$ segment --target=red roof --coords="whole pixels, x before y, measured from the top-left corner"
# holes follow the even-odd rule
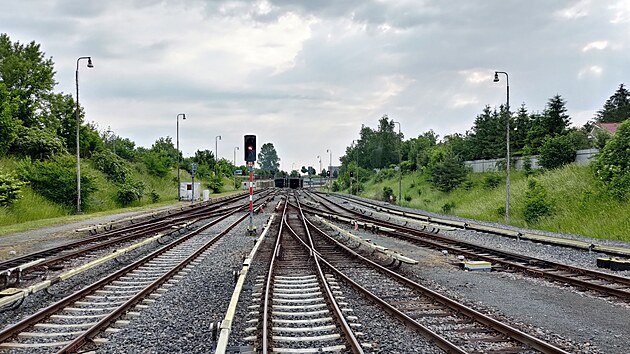
[[[607,131],[612,134],[616,134],[615,133],[620,125],[620,123],[596,123],[595,125]]]

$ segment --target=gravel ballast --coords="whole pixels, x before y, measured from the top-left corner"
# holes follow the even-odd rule
[[[443,256],[439,251],[424,249],[399,240],[358,230],[352,232],[360,236],[369,238],[378,244],[420,261],[418,265],[404,267],[404,271],[426,286],[442,289],[455,298],[461,299],[475,308],[490,311],[498,316],[504,316],[526,327],[534,327],[533,331],[547,337],[561,336],[570,342],[571,352],[590,353],[626,353],[628,343],[627,330],[630,326],[630,310],[627,305],[615,300],[606,300],[591,292],[584,292],[571,287],[513,273],[499,272],[484,273],[463,271],[454,265],[456,255]],[[557,262],[595,269],[594,260],[600,255],[567,248],[544,245],[532,242],[514,240],[495,235],[459,230],[447,232],[449,236],[468,241],[521,253]],[[610,244],[629,246],[615,240]],[[349,225],[337,225],[349,229]],[[558,236],[554,233],[544,233],[549,235]]]

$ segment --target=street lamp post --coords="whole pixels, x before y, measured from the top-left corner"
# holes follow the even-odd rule
[[[185,115],[186,114],[182,113],[177,115],[177,128],[176,132],[177,162],[177,169],[178,187],[177,185],[178,191],[178,201],[182,200],[181,199],[181,190],[180,169],[180,160],[179,139],[179,118],[181,115],[183,120],[187,119]]]
[[[399,195],[398,201],[399,205],[402,203],[402,198],[401,194],[402,188],[401,189],[402,181],[402,175],[401,156],[401,147],[399,147]],[[398,131],[399,138],[400,138],[401,130],[401,126],[400,122],[398,122],[394,121],[393,123],[398,125],[399,130]]]
[[[494,82],[499,82],[499,78],[498,74],[504,74],[506,77],[506,111],[507,115],[506,130],[506,189],[505,214],[505,220],[506,224],[509,224],[509,205],[510,183],[510,116],[509,93],[509,77],[507,72],[501,71],[495,71]]]
[[[217,171],[218,159],[218,140],[221,140],[221,136],[220,135],[215,137],[215,175],[218,175]]]
[[[322,173],[322,166],[321,157],[319,154],[317,157],[319,161],[319,172],[318,174]],[[321,179],[319,179],[320,190],[321,192]]]
[[[80,135],[80,118],[79,91],[79,64],[80,60],[87,59],[88,62],[87,65],[88,68],[93,68],[91,57],[87,56],[83,56],[78,58],[76,62],[76,73],[75,77],[76,81],[76,141],[77,167],[77,213],[81,213],[81,197],[80,174],[80,145],[79,141]]]
[[[329,192],[331,188],[330,183],[333,176],[332,169],[332,151],[329,149],[327,149],[327,154],[328,152],[330,157],[329,160],[329,167],[328,172],[330,176],[328,178],[328,186]]]
[[[238,146],[235,147],[234,148],[234,159],[233,161],[235,169],[236,169],[236,161],[235,163],[236,157],[236,151],[240,150]],[[233,175],[234,173],[234,188],[236,191],[236,174],[234,170]]]
[[[354,195],[352,187],[353,177],[351,176],[349,177],[350,187],[350,192],[351,196],[353,193]],[[353,140],[352,143],[352,147],[354,150],[355,144],[355,140]],[[350,175],[350,172],[349,173]]]

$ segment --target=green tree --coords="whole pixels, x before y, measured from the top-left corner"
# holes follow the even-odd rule
[[[510,139],[510,143],[512,155],[523,155],[523,151],[528,142],[527,139],[528,133],[532,127],[532,122],[531,117],[524,103],[523,103],[515,114],[514,119],[511,123]]]
[[[476,117],[470,136],[471,143],[468,147],[472,150],[472,159],[491,159],[498,158],[505,156],[506,146],[506,125],[507,113],[502,105],[499,113],[496,109],[492,110],[489,106],[486,106],[481,114]]]
[[[18,136],[17,132],[21,122],[19,119],[14,118],[14,114],[17,110],[17,99],[11,98],[7,89],[4,83],[0,80],[0,156],[5,155],[11,145]]]
[[[444,192],[448,192],[458,187],[465,179],[468,172],[462,160],[455,155],[448,145],[442,145],[435,149],[434,148],[429,167],[429,180],[437,189]]]
[[[119,183],[125,183],[130,173],[124,159],[114,154],[109,150],[104,150],[95,154],[92,159],[92,162],[95,168],[106,174],[109,180]]]
[[[628,91],[622,83],[612,96],[605,102],[603,109],[597,112],[595,119],[597,122],[606,123],[619,123],[630,118],[630,91]]]
[[[174,145],[170,136],[164,137],[160,137],[152,146],[151,150],[157,153],[168,160],[168,166],[172,167],[176,165],[178,156],[179,153]]]
[[[54,77],[54,64],[51,58],[45,59],[44,54],[40,49],[40,45],[34,42],[24,45],[18,42],[12,43],[7,34],[0,34],[0,79],[8,90],[11,98],[17,99],[17,110],[14,117],[22,122],[26,127],[41,127],[42,125],[37,112],[41,110],[43,103],[52,92],[55,84]]]
[[[540,165],[547,169],[554,169],[573,162],[575,161],[576,151],[575,143],[570,135],[562,135],[560,136],[546,138],[540,150]]]
[[[432,129],[416,137],[403,142],[402,143],[402,160],[407,161],[409,167],[405,170],[415,170],[427,166],[429,161],[430,151],[437,143],[438,136]]]
[[[11,148],[12,153],[23,156],[28,156],[40,160],[50,158],[55,155],[61,154],[66,152],[64,145],[61,139],[57,136],[55,132],[49,129],[43,129],[36,127],[29,127],[19,126],[17,130],[20,138],[15,140]]]
[[[270,171],[272,173],[276,173],[279,169],[280,161],[273,143],[266,143],[262,145],[262,146],[257,156],[257,161],[259,165],[262,170]]]
[[[611,194],[620,200],[625,200],[630,192],[630,120],[627,120],[621,124],[616,133],[606,144],[600,152],[594,165],[596,177],[604,183]]]

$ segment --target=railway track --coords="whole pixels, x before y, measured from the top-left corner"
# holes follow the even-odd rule
[[[363,349],[355,336],[351,326],[345,318],[342,297],[335,289],[334,280],[331,276],[323,273],[317,259],[299,244],[299,238],[310,238],[303,222],[303,217],[296,214],[286,214],[286,202],[271,261],[265,287],[262,318],[262,327],[260,343],[262,343],[261,353],[315,353],[322,352],[363,353]]]
[[[244,214],[217,235],[203,232],[215,224],[211,222],[205,224],[194,231],[164,246],[118,271],[71,295],[6,328],[0,332],[0,348],[9,349],[15,348],[35,352],[49,352],[66,353],[75,352],[88,342],[106,341],[107,332],[117,332],[126,322],[125,317],[137,316],[143,307],[150,305],[153,297],[157,297],[182,276],[183,272],[188,272],[203,255],[230,230],[249,216]]]
[[[214,204],[200,206],[193,209],[182,211],[145,221],[115,230],[111,229],[101,234],[87,237],[56,247],[32,253],[12,259],[0,262],[0,289],[5,289],[11,286],[18,286],[25,280],[44,279],[50,276],[51,271],[58,271],[64,269],[64,264],[76,259],[82,258],[85,262],[90,259],[90,255],[105,249],[131,243],[139,239],[146,238],[160,234],[169,234],[188,227],[196,221],[216,216],[222,216],[234,213],[243,208],[243,205],[229,206],[245,196],[238,196],[223,200]]]
[[[337,241],[307,220],[312,242],[310,246],[305,238],[301,238],[303,250],[314,249],[317,257],[328,272],[333,273],[329,277],[339,279],[352,286],[366,297],[373,301],[407,325],[415,329],[445,351],[451,353],[486,353],[490,352],[513,353],[541,352],[546,353],[567,353],[561,349],[480,313],[418,284],[402,276],[363,257]],[[299,201],[295,202],[293,214],[301,215]]]
[[[438,227],[452,227],[467,230],[472,230],[520,240],[521,239],[555,246],[564,247],[588,251],[593,251],[617,257],[630,257],[630,249],[622,247],[604,245],[591,242],[542,235],[528,232],[523,232],[495,226],[491,226],[469,222],[460,221],[433,217],[419,213],[399,210],[391,207],[383,205],[384,203],[369,202],[350,196],[335,194],[336,197],[346,201],[375,211],[422,222],[429,223]]]
[[[507,271],[517,271],[532,276],[541,277],[553,281],[574,286],[582,289],[594,291],[605,297],[617,298],[626,301],[630,301],[630,278],[628,278],[584,268],[576,267],[527,256],[452,239],[446,236],[421,230],[372,217],[340,205],[334,205],[329,199],[318,196],[320,202],[327,210],[342,213],[335,217],[340,221],[350,222],[354,220],[374,226],[379,233],[405,240],[414,244],[438,250],[445,250],[454,255],[462,255],[471,260],[482,260],[490,262],[496,267],[498,266]],[[312,212],[329,218],[331,215],[309,207]]]

